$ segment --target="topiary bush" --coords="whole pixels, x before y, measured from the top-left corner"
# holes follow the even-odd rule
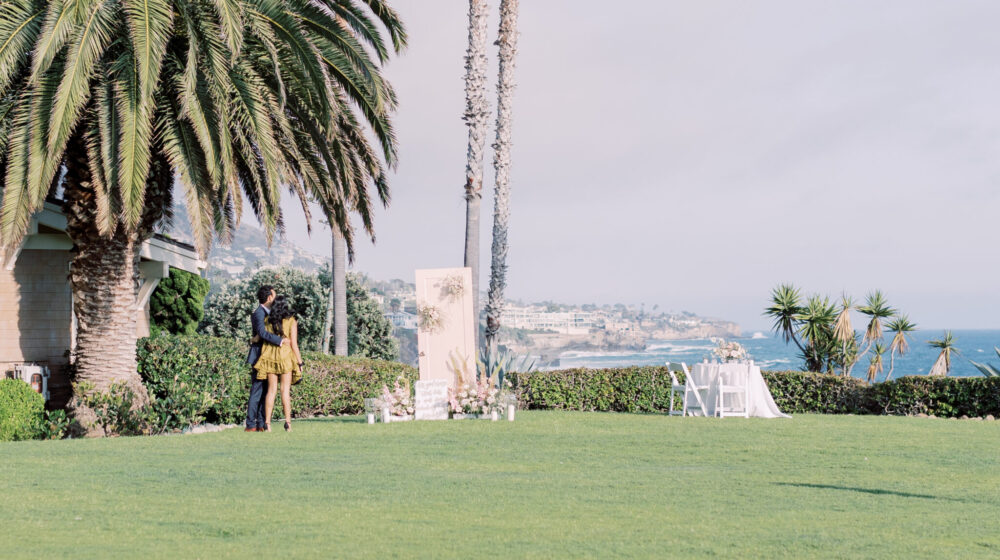
[[[197,335],[190,336],[164,335],[139,340],[137,351],[139,371],[150,393],[158,398],[180,400],[177,391],[209,392],[214,402],[204,414],[206,421],[216,423],[239,423],[244,422],[251,378],[250,366],[245,363],[248,348],[247,343],[239,340]],[[390,384],[401,375],[413,381],[417,379],[417,369],[404,364],[363,358],[347,358],[307,352],[302,354],[305,362],[303,381],[291,390],[293,416],[299,417],[320,414],[357,414],[363,411],[363,398],[375,396],[383,384]],[[275,402],[275,415],[281,415],[280,393]]]
[[[40,435],[42,423],[44,416],[44,397],[32,390],[31,386],[19,380],[9,379],[2,379],[0,383],[0,441],[13,441],[33,439]]]

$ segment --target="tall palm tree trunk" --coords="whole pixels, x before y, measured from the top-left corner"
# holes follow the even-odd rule
[[[140,248],[151,235],[155,226],[171,203],[172,174],[168,164],[159,157],[152,162],[146,193],[147,204],[141,223],[135,232],[129,233],[120,226],[110,237],[102,235],[97,228],[96,193],[88,167],[86,150],[80,140],[73,140],[67,151],[63,210],[67,220],[67,233],[73,242],[70,276],[77,333],[73,360],[76,381],[92,383],[101,392],[114,383],[124,383],[136,394],[136,407],[148,402],[148,394],[137,371],[136,354]],[[95,418],[93,411],[79,405],[74,408],[74,414],[84,427],[89,427]]]
[[[894,367],[895,354],[895,350],[890,351],[890,368],[886,374],[885,381],[889,381],[891,378],[893,373]]]
[[[464,265],[472,270],[473,310],[477,325],[474,332],[478,338],[479,286],[479,223],[483,175],[483,158],[488,116],[488,103],[486,96],[487,62],[486,54],[488,5],[486,0],[469,0],[469,31],[465,81],[466,109],[463,118],[469,127],[465,187],[466,211],[466,227]]]
[[[329,354],[331,336],[332,332],[334,309],[335,305],[334,284],[334,263],[336,260],[336,243],[332,242],[331,256],[330,281],[324,324],[322,346],[321,351],[325,354]],[[331,240],[335,234],[334,230],[334,226],[331,226],[332,234]]]
[[[334,354],[340,356],[348,356],[346,285],[346,248],[345,239],[338,228],[334,228],[333,237],[333,260],[331,286],[333,292],[334,302]]]
[[[515,86],[514,79],[515,58],[517,49],[517,28],[518,0],[501,0],[499,34],[497,42],[499,50],[498,100],[496,134],[494,149],[495,186],[494,193],[494,214],[489,299],[486,310],[486,344],[488,348],[494,343],[501,324],[501,317],[504,305],[504,292],[506,284],[508,241],[511,151],[512,100]]]

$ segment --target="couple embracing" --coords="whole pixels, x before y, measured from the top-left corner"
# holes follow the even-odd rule
[[[252,380],[247,411],[245,432],[271,431],[271,422],[276,394],[280,379],[282,404],[285,420],[284,428],[287,432],[291,430],[290,386],[300,381],[303,363],[297,341],[297,323],[288,301],[284,295],[278,296],[272,286],[266,285],[259,288],[257,294],[259,305],[251,316],[252,335],[247,361],[252,367]],[[267,386],[265,396],[265,382]]]

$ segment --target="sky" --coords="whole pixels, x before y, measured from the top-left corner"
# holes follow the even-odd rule
[[[861,297],[877,288],[922,328],[1000,328],[1000,266],[996,249],[1000,233],[1000,47],[1000,1],[715,1],[623,0],[612,4],[590,0],[521,1],[514,107],[508,297],[528,301],[641,304],[735,321],[751,332],[769,327],[761,313],[775,285],[792,282],[806,294]],[[463,192],[467,133],[462,117],[468,2],[460,0],[396,0],[391,2],[409,28],[409,48],[385,70],[401,99],[395,120],[401,161],[391,179],[392,203],[376,214],[376,244],[359,238],[354,268],[378,279],[413,279],[415,269],[463,266],[465,215]],[[294,203],[287,204],[288,239],[321,255],[329,254],[329,231],[320,225],[309,238]],[[488,286],[492,217],[492,173],[486,173],[481,220],[481,287]],[[490,0],[490,104],[495,113],[497,0]],[[492,151],[483,163],[492,170]]]

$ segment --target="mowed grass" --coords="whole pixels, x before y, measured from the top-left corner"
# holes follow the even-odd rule
[[[460,421],[365,425],[358,417],[296,421],[292,433],[255,434],[234,430],[200,435],[0,444],[2,459],[0,557],[145,558],[549,558],[553,557],[950,558],[1000,558],[1000,423],[911,418],[798,415],[789,420],[679,418],[651,415],[520,411],[516,422]]]

